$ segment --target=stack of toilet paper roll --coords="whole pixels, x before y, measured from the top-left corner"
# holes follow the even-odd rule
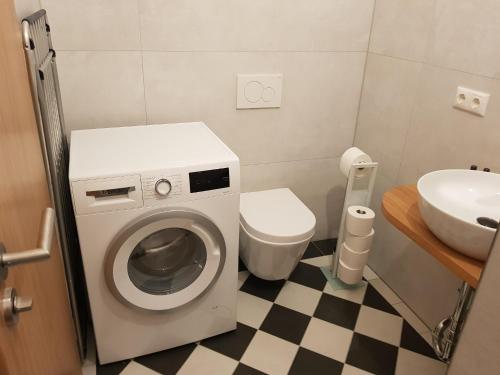
[[[351,284],[359,283],[362,279],[363,273],[363,269],[367,262],[374,234],[373,225],[375,214],[370,208],[355,205],[348,208],[346,218],[344,242],[341,247],[339,267],[338,268],[338,276],[344,283]]]

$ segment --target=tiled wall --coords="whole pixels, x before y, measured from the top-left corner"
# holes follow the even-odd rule
[[[459,281],[433,259],[390,226],[378,209],[382,193],[394,185],[415,182],[419,176],[434,169],[468,167],[472,162],[500,172],[500,159],[493,154],[500,148],[500,53],[498,48],[500,3],[496,0],[484,0],[480,3],[461,0],[378,0],[372,17],[374,0],[318,0],[313,6],[306,0],[289,1],[145,0],[41,0],[41,6],[47,8],[54,32],[67,122],[72,129],[165,122],[204,120],[242,159],[242,186],[246,191],[285,186],[291,187],[315,213],[318,219],[317,239],[336,235],[345,179],[338,172],[339,155],[352,143],[372,18],[373,23],[355,143],[381,163],[373,205],[378,211],[376,240],[370,264],[391,287],[431,326],[452,310]],[[281,109],[235,111],[235,73],[284,72],[283,100]],[[483,119],[451,108],[458,84],[492,93],[487,116]],[[15,0],[21,15],[39,6],[38,0]]]
[[[381,163],[374,207],[379,207],[382,193],[393,186],[408,183],[415,183],[420,176],[432,170],[452,168],[467,168],[474,163],[500,173],[500,80],[500,2],[492,0],[478,2],[462,0],[377,0],[375,10],[355,144],[368,152]],[[428,324],[433,325],[452,310],[456,297],[456,288],[461,282],[419,248],[389,225],[380,212],[376,224],[377,234],[370,265]],[[458,85],[492,93],[486,117],[482,118],[451,108]]]
[[[500,374],[500,358],[497,351],[500,346],[500,322],[497,315],[500,310],[500,300],[497,295],[500,287],[500,247],[500,235],[498,235],[492,249],[479,286],[469,313],[451,364],[448,374],[453,375],[486,374]]]
[[[243,1],[199,0],[41,0],[41,6],[47,9],[53,32],[53,41],[58,53],[58,63],[66,123],[72,129],[204,120],[239,156],[242,163],[243,189],[247,191],[288,186],[315,212],[318,222],[316,238],[324,238],[336,235],[345,180],[338,172],[338,160],[343,151],[352,145],[358,109],[370,30],[374,0],[317,0],[313,7],[308,0]],[[236,73],[280,73],[284,75],[282,104],[281,109],[236,110]]]

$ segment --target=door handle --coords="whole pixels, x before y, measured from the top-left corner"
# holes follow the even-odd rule
[[[5,280],[8,273],[8,267],[26,263],[29,263],[43,260],[50,257],[50,251],[53,239],[55,219],[55,211],[49,207],[45,209],[43,216],[39,234],[38,248],[21,252],[7,253],[4,245],[0,241],[0,280]]]
[[[33,310],[32,309],[33,302],[31,297],[21,297],[17,295],[15,288],[5,288],[4,295],[1,304],[3,312],[4,320],[7,326],[11,326],[16,324],[18,322],[20,313]]]

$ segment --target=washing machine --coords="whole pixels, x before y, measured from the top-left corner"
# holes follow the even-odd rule
[[[238,157],[203,123],[184,123],[72,131],[71,137],[69,177],[99,359],[101,363],[108,363],[182,345],[235,329],[236,323],[240,174]]]

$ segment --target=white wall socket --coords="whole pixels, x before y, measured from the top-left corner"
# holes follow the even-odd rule
[[[477,115],[484,117],[486,112],[487,106],[490,98],[490,94],[488,93],[481,92],[459,86],[456,93],[454,107]]]
[[[282,84],[283,74],[237,74],[237,109],[264,108],[277,108],[281,106]]]

